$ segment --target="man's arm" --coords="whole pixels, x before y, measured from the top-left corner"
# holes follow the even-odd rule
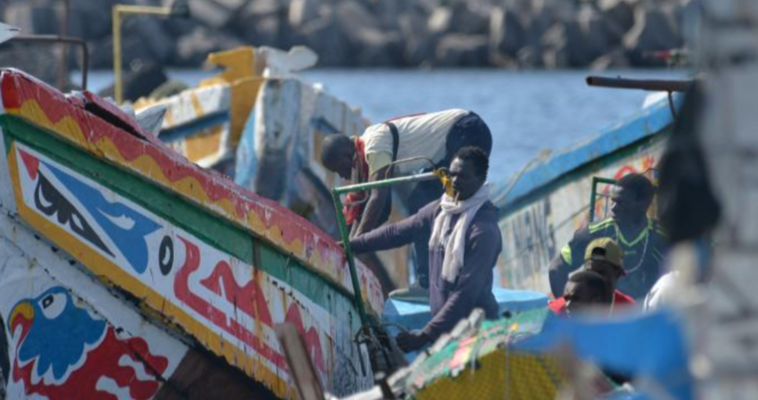
[[[388,186],[383,188],[375,189],[370,191],[369,196],[357,228],[352,232],[356,236],[373,230],[378,226],[384,223],[388,219],[389,215],[384,212],[391,198],[391,191]],[[369,181],[382,180],[389,177],[388,173],[390,166],[384,166],[371,174]]]
[[[569,275],[572,270],[571,266],[564,261],[563,257],[560,254],[554,258],[549,267],[549,279],[552,295],[553,293],[554,298],[558,298],[562,296]]]
[[[443,307],[424,328],[423,332],[433,341],[437,340],[442,333],[449,332],[462,319],[468,317],[473,310],[475,303],[484,292],[492,290],[492,268],[501,248],[501,239],[496,225],[491,225],[471,235],[470,244],[466,246],[464,264],[461,268],[456,283]]]
[[[578,268],[583,264],[584,250],[588,241],[589,233],[586,229],[576,231],[571,241],[563,247],[561,249],[558,255],[554,258],[549,267],[549,280],[552,294],[556,298],[561,297],[568,279],[569,274]]]
[[[370,252],[390,249],[402,246],[411,243],[418,235],[423,234],[424,229],[428,229],[434,217],[434,212],[437,208],[435,203],[423,208],[419,212],[396,223],[386,225],[374,230],[355,237],[350,240],[350,245],[353,252],[358,253]]]

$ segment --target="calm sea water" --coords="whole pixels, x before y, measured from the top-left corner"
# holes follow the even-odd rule
[[[443,70],[431,71],[409,70],[329,70],[310,71],[304,74],[305,79],[324,84],[328,91],[352,105],[363,109],[363,114],[373,122],[379,122],[396,116],[456,107],[474,110],[486,121],[492,130],[494,142],[490,176],[491,181],[503,181],[543,150],[558,150],[597,134],[605,127],[632,116],[639,111],[648,92],[588,87],[585,83],[586,71],[523,71],[483,70]],[[651,70],[597,72],[598,75],[638,78],[682,78],[687,74],[682,71]],[[192,85],[213,74],[210,71],[170,71],[169,76]],[[93,72],[90,78],[90,89],[96,91],[111,82],[111,74],[102,72]]]

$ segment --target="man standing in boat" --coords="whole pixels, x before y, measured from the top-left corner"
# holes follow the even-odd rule
[[[452,197],[448,193],[403,220],[357,236],[350,241],[353,252],[360,253],[391,249],[412,243],[418,237],[428,237],[429,292],[430,306],[433,318],[420,332],[402,332],[397,338],[398,344],[404,351],[413,351],[433,342],[442,334],[452,329],[458,321],[466,317],[476,308],[483,309],[487,318],[493,319],[498,317],[498,305],[492,292],[493,284],[493,268],[502,248],[501,234],[497,224],[498,210],[489,200],[489,187],[486,183],[489,156],[482,149],[475,147],[464,147],[456,153],[450,167],[450,176],[454,193]]]
[[[422,169],[429,169],[448,166],[458,150],[467,146],[480,147],[489,158],[492,146],[491,132],[485,122],[475,112],[459,109],[450,109],[443,111],[402,117],[368,127],[360,137],[349,137],[339,134],[327,136],[322,143],[321,162],[326,168],[355,183],[360,183],[407,175]],[[365,193],[349,194],[344,212],[348,223],[351,227],[351,237],[371,231],[388,220],[391,210],[391,188],[381,188]],[[408,211],[411,215],[443,194],[442,185],[437,180],[418,183],[408,197]],[[416,255],[418,284],[423,288],[428,288],[428,266],[426,262],[428,237],[418,237],[414,244]],[[426,290],[414,290],[423,295]]]
[[[555,297],[562,295],[569,274],[583,265],[586,249],[589,243],[598,238],[611,238],[620,245],[623,252],[624,279],[619,280],[617,288],[637,300],[641,301],[661,275],[661,266],[668,244],[667,237],[657,221],[647,216],[647,212],[653,200],[655,190],[652,184],[644,175],[634,173],[626,175],[618,181],[617,187],[612,196],[613,205],[612,210],[614,216],[576,231],[571,241],[561,249],[560,253],[550,265],[550,279],[551,289]]]

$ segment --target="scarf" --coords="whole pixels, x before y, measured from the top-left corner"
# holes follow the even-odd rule
[[[355,150],[355,154],[353,162],[353,173],[351,179],[354,184],[368,182],[368,165],[366,161],[364,142],[359,137],[354,137]],[[346,197],[345,205],[343,209],[347,224],[351,225],[360,219],[362,214],[367,194],[364,190],[363,192],[356,192],[348,193]]]
[[[442,277],[447,282],[454,283],[464,262],[465,252],[466,233],[474,217],[483,204],[489,200],[490,188],[486,182],[471,198],[461,201],[456,204],[453,197],[444,194],[440,203],[441,211],[435,219],[429,244],[431,250],[438,246],[442,246],[444,250]],[[459,215],[454,227],[450,230],[450,225],[454,215]]]

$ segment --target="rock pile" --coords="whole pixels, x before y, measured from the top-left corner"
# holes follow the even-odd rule
[[[300,44],[309,46],[320,55],[320,66],[361,67],[529,67],[545,68],[659,66],[663,61],[648,56],[651,51],[683,48],[682,29],[689,11],[697,0],[190,0],[192,18],[185,20],[150,17],[131,17],[123,24],[125,63],[136,61],[195,68],[202,62],[208,52],[244,44],[263,45],[285,48]],[[160,4],[160,0],[70,0],[69,34],[85,38],[91,47],[91,68],[112,68],[111,8],[114,3]],[[27,33],[59,33],[63,0],[7,0],[0,5],[4,21],[20,27]]]

